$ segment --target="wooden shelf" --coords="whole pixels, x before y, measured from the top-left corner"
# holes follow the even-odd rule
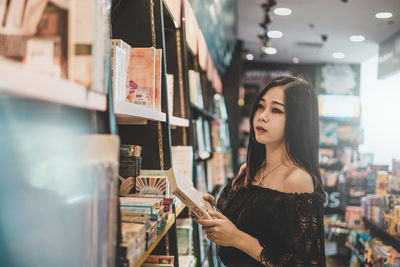
[[[104,111],[107,109],[107,97],[105,94],[89,90],[88,90],[82,86],[68,80],[51,77],[32,70],[20,63],[15,62],[0,57],[0,93],[14,97],[37,100],[52,103],[60,104],[84,109]]]
[[[184,209],[186,206],[184,203],[180,202],[180,204],[176,209],[176,216],[180,215],[180,214]]]
[[[170,125],[172,126],[185,127],[189,127],[189,120],[187,119],[177,117],[173,116],[170,119]]]
[[[166,114],[158,111],[141,106],[130,102],[114,101],[114,112],[117,119],[117,123],[122,124],[145,124],[148,120],[166,122]]]
[[[171,216],[168,220],[167,224],[164,230],[158,235],[154,241],[154,242],[150,247],[142,256],[135,266],[138,267],[140,267],[146,259],[151,253],[158,244],[169,230],[175,222],[175,218],[180,214],[185,207],[185,206],[182,202],[176,209],[176,213],[175,213],[176,216],[175,217],[172,213]]]

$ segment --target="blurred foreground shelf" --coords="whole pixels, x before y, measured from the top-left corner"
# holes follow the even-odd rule
[[[89,90],[78,84],[67,80],[51,77],[37,72],[21,64],[0,57],[0,94],[21,98],[31,99],[58,104],[91,110],[105,111],[107,108],[107,98],[105,94]]]

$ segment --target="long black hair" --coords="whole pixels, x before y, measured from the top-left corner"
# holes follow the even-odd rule
[[[287,154],[291,161],[297,166],[303,169],[309,173],[313,179],[315,190],[325,196],[322,183],[318,160],[319,140],[319,128],[318,105],[317,97],[314,88],[308,83],[298,78],[291,76],[283,76],[274,79],[268,83],[258,94],[252,106],[250,116],[250,135],[247,154],[247,165],[245,171],[239,174],[233,181],[233,188],[237,188],[249,185],[254,179],[257,172],[266,158],[266,154],[265,145],[256,141],[253,125],[254,116],[259,102],[269,89],[280,86],[284,87],[285,101],[285,111],[286,123],[284,133],[284,137]]]

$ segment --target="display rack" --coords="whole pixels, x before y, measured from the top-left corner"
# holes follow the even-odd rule
[[[162,112],[151,110],[129,103],[125,103],[118,101],[113,101],[119,136],[122,143],[143,145],[142,169],[167,169],[172,167],[171,147],[191,145],[195,153],[193,130],[191,121],[197,116],[201,116],[206,120],[211,121],[217,119],[208,105],[203,109],[196,109],[190,104],[188,76],[189,69],[194,69],[193,64],[187,65],[187,57],[190,56],[190,62],[197,61],[197,56],[193,53],[194,49],[188,50],[188,43],[196,46],[198,28],[193,11],[190,19],[186,18],[184,10],[191,9],[187,1],[183,1],[179,11],[175,5],[181,1],[153,0],[149,1],[120,1],[112,17],[112,38],[125,40],[131,47],[154,47],[162,49]],[[137,266],[141,264],[153,250],[175,256],[175,266],[179,266],[176,232],[175,217],[169,220],[167,226],[161,235],[157,237],[156,241],[142,257]],[[199,247],[198,226],[195,224],[193,241],[198,262],[197,266],[201,266],[208,256],[213,256],[211,245],[209,241],[206,255],[199,255]],[[202,84],[206,103],[211,103],[215,92],[212,87],[214,76],[210,76],[211,79]],[[173,91],[167,82],[167,74],[174,75]],[[186,35],[185,27],[186,23],[192,23],[191,36]],[[206,159],[211,159],[214,151],[210,150],[206,158],[200,159],[201,164],[206,164]],[[173,94],[173,106],[170,106],[168,98],[171,90]],[[207,80],[207,73],[203,69],[201,75],[203,80]],[[176,215],[180,214],[184,206],[179,206]],[[196,172],[193,170],[193,181],[197,181]],[[195,168],[196,161],[194,156],[192,160]],[[131,27],[126,25],[140,25],[140,27]],[[211,134],[208,134],[209,141],[211,144]],[[215,188],[209,192],[217,192]],[[218,75],[214,69],[213,74]]]
[[[392,246],[393,247],[398,251],[400,250],[400,238],[390,235],[386,230],[376,223],[364,217],[363,220],[365,227],[371,231],[372,236],[379,237],[385,243]]]

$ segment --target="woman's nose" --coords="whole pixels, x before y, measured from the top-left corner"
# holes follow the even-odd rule
[[[269,115],[270,115],[268,110],[266,108],[262,113],[260,117],[261,117],[262,120],[267,122],[269,119]]]

